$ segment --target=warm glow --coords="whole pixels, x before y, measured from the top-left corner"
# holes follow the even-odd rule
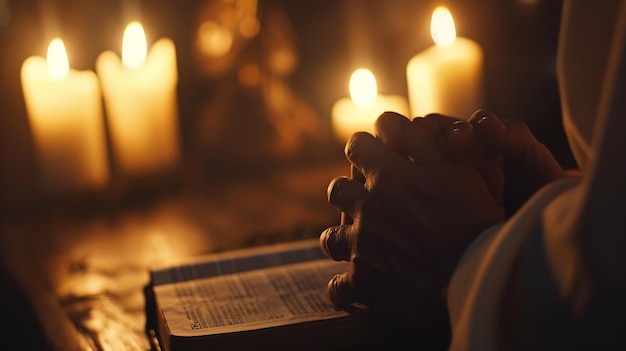
[[[67,55],[63,41],[59,38],[55,38],[49,45],[47,55],[47,59],[48,71],[52,79],[59,81],[64,79],[68,75],[69,71],[69,64]]]
[[[450,12],[447,8],[443,7],[437,7],[434,11],[432,16],[431,25],[431,34],[433,39],[436,44],[442,46],[446,46],[451,44],[455,41],[456,37],[456,31],[454,21],[452,16]]]
[[[140,66],[145,62],[147,54],[147,42],[144,30],[142,26],[139,22],[130,22],[127,26],[124,32],[122,48],[122,61],[124,65],[129,68],[136,68]]]
[[[356,105],[360,107],[367,107],[372,105],[376,101],[377,93],[377,85],[376,80],[372,72],[368,69],[360,68],[353,73],[350,79],[349,89],[351,98]]]
[[[247,64],[240,68],[238,76],[239,76],[239,82],[244,86],[250,87],[254,87],[259,85],[261,80],[261,73],[258,66],[254,64]]]
[[[231,49],[233,42],[233,38],[231,33],[229,30],[222,27],[217,23],[212,21],[205,21],[200,26],[198,30],[198,45],[205,54],[212,57],[221,57],[227,54]]]
[[[251,38],[257,35],[260,29],[260,24],[258,20],[255,16],[247,16],[242,19],[239,26],[239,30],[242,36],[246,38]]]

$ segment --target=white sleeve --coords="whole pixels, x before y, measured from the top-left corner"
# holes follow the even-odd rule
[[[578,184],[578,179],[571,178],[555,182],[543,188],[534,196],[510,219],[504,224],[489,228],[470,246],[456,267],[448,289],[448,305],[452,331],[452,339],[450,350],[497,350],[497,330],[499,315],[499,304],[506,284],[512,274],[515,262],[530,235],[541,229],[542,214],[547,205],[562,193]]]

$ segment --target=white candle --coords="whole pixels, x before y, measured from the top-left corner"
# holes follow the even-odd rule
[[[445,7],[438,7],[433,13],[431,25],[431,33],[436,44],[411,58],[407,66],[407,75],[409,99],[412,116],[423,116],[430,113],[439,113],[455,117],[466,119],[477,109],[482,107],[483,89],[483,52],[479,44],[467,38],[456,37],[454,22],[450,13]]]
[[[168,38],[159,39],[148,51],[146,38],[142,26],[137,22],[132,22],[126,27],[123,40],[122,60],[112,51],[103,52],[98,58],[96,66],[102,85],[115,163],[122,173],[131,175],[146,174],[170,168],[178,162],[180,154],[177,97],[176,92],[177,78],[176,53],[174,43]]]
[[[109,171],[100,91],[98,79],[93,71],[78,71],[70,69],[66,51],[62,39],[54,39],[48,47],[47,60],[39,56],[28,57],[23,63],[21,70],[21,80],[26,107],[33,136],[41,167],[43,184],[48,191],[78,190],[82,188],[96,188],[104,185],[109,180]]]
[[[376,80],[371,71],[362,68],[357,70],[351,75],[350,82],[350,94],[351,98],[343,98],[339,100],[333,105],[331,113],[331,124],[336,137],[341,142],[346,142],[352,134],[358,131],[364,131],[374,134],[374,122],[383,112],[390,111],[396,112],[408,117],[409,108],[408,103],[405,98],[395,95],[381,95],[377,93],[377,87]]]

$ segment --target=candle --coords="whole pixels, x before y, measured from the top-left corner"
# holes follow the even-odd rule
[[[148,52],[146,37],[142,26],[137,22],[132,22],[126,27],[123,38],[122,61],[113,51],[105,51],[98,57],[96,65],[98,74],[102,82],[103,92],[115,163],[121,173],[132,175],[143,175],[170,168],[178,162],[180,149],[179,143],[178,112],[176,91],[177,79],[176,55],[174,43],[169,38],[163,38],[155,42]]]
[[[466,38],[456,37],[454,22],[450,13],[445,7],[438,7],[433,13],[431,25],[431,34],[436,44],[411,58],[407,66],[407,77],[410,108],[413,116],[423,116],[429,113],[437,113],[467,119],[477,109],[482,107],[483,83],[483,56],[482,49],[478,43]]]
[[[341,142],[346,142],[352,134],[358,131],[364,131],[374,134],[374,122],[383,112],[392,111],[407,116],[409,110],[408,103],[405,98],[395,95],[381,95],[377,93],[377,86],[375,77],[372,72],[361,67],[352,73],[349,84],[350,98],[343,98],[339,100],[333,105],[331,113],[331,124],[336,137]]]
[[[62,40],[57,38],[50,43],[47,54],[47,60],[39,56],[31,56],[24,61],[21,70],[21,83],[30,125],[41,168],[43,185],[46,189],[52,192],[101,187],[109,180],[109,173],[100,90],[97,77],[93,71],[78,71],[70,69],[66,51]]]

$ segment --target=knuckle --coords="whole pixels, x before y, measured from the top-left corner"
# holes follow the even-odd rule
[[[369,140],[370,140],[374,137],[366,132],[361,131],[353,133],[346,143],[344,150],[346,157],[351,161],[355,156],[359,154],[360,149],[364,148],[364,143]]]

